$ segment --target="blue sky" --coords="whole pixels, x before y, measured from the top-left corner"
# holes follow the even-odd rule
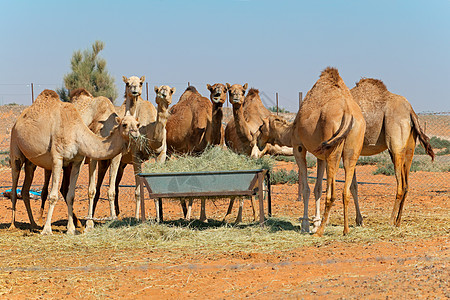
[[[200,0],[182,1],[13,1],[1,0],[0,5],[0,103],[30,103],[30,82],[35,83],[35,95],[46,88],[54,89],[62,85],[64,74],[70,72],[70,58],[75,50],[88,48],[97,39],[106,43],[101,56],[107,60],[107,68],[116,80],[119,95],[123,92],[122,76],[145,75],[150,87],[150,100],[154,98],[153,85],[168,84],[177,88],[176,100],[190,81],[207,98],[206,83],[248,83],[273,99],[278,91],[281,106],[293,111],[298,110],[298,92],[306,93],[316,81],[321,71],[328,66],[335,66],[350,89],[362,76],[382,79],[390,91],[405,96],[417,112],[430,111],[450,111],[450,1],[302,1],[226,0],[204,1]],[[116,105],[123,100],[119,96]],[[270,101],[263,99],[270,106]]]

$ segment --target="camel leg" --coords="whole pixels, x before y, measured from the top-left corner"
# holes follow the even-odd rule
[[[52,234],[51,223],[54,208],[58,199],[58,188],[61,175],[62,166],[63,162],[62,158],[55,158],[53,162],[52,171],[52,187],[50,193],[49,202],[49,208],[43,230],[42,230],[41,234]]]
[[[51,175],[51,170],[45,170],[44,168],[44,182],[43,187],[41,193],[41,206],[38,215],[37,220],[38,224],[43,225],[44,221],[43,220],[43,214],[45,206],[45,203],[48,197],[48,191]]]
[[[63,176],[60,191],[67,205],[67,200],[66,202],[69,187],[70,183],[70,179],[72,167],[72,163],[67,166],[63,168]],[[77,217],[74,212],[73,214],[73,218],[76,225],[76,227],[82,227],[81,221],[77,218]],[[84,159],[82,162],[83,163]]]
[[[320,210],[320,206],[322,191],[323,178],[326,164],[324,160],[317,159],[317,176],[314,188],[315,206],[316,213],[314,218],[313,221],[314,226],[312,230],[311,230],[313,233],[316,232],[321,223]]]
[[[90,159],[88,164],[89,168],[89,175],[88,194],[89,206],[88,215],[88,219],[86,223],[86,230],[88,230],[94,227],[94,223],[92,219],[93,215],[93,207],[94,199],[96,195],[95,173],[95,172],[97,168],[97,160]],[[100,180],[97,180],[97,184],[98,182]]]
[[[22,188],[22,198],[24,202],[26,208],[30,223],[33,229],[38,227],[34,220],[31,208],[29,191],[32,183],[36,166],[28,160],[26,160],[25,163],[25,177],[24,182]]]
[[[359,155],[355,155],[353,150],[349,153],[344,150],[343,157],[343,162],[345,173],[345,179],[343,192],[344,224],[344,229],[343,234],[345,235],[349,233],[348,210],[348,206],[350,194],[350,187],[353,181],[357,182],[356,181],[356,176],[355,169],[357,160]],[[359,205],[357,199],[358,198],[354,198],[355,203],[355,207],[357,210],[357,216],[361,217],[359,209]]]
[[[156,222],[159,223],[161,222],[160,209],[160,203],[158,198],[155,198],[154,200],[156,216]]]
[[[115,204],[116,194],[115,184],[117,180],[118,171],[120,167],[120,162],[122,158],[122,157],[121,153],[111,160],[108,160],[104,170],[106,173],[106,169],[110,166],[110,171],[109,187],[107,193],[110,205],[110,214],[112,219],[117,219],[119,213],[118,200],[117,203],[117,209]],[[122,171],[122,176],[123,174],[123,169]]]
[[[73,206],[75,193],[75,189],[77,180],[81,166],[84,161],[84,159],[79,160],[81,161],[76,161],[72,163],[72,166],[70,176],[70,181],[68,190],[66,198],[66,200],[68,208],[68,215],[67,234],[73,235],[76,233],[76,229],[74,224],[73,211]]]
[[[412,134],[410,134],[403,151],[399,151],[397,147],[392,147],[392,150],[390,150],[391,156],[394,163],[394,167],[397,184],[397,191],[396,198],[393,210],[391,216],[391,224],[395,226],[400,226],[402,213],[404,205],[408,191],[408,180],[410,169],[412,162],[414,153],[415,143],[415,136]]]
[[[139,184],[140,182],[138,174],[141,172],[141,166],[140,159],[137,157],[133,157],[133,165],[135,177],[135,197],[136,201],[135,216],[136,219],[140,220],[140,210],[141,204],[140,189]]]
[[[238,224],[242,222],[242,217],[244,202],[244,197],[240,197],[239,202],[239,206],[238,213],[235,223]]]
[[[191,215],[193,200],[193,198],[189,198],[188,202],[188,206],[186,215],[185,219],[187,220],[191,220]]]
[[[307,180],[307,174],[306,153],[306,149],[301,145],[294,148],[294,155],[298,166],[299,172],[299,177],[298,196],[299,202],[303,196],[304,211],[302,219],[301,232],[305,232],[310,233],[308,214],[308,207],[310,191]]]
[[[119,216],[120,214],[119,201],[119,186],[122,179],[124,172],[125,167],[126,169],[127,164],[121,163],[117,171],[117,174],[115,184],[115,195],[114,202],[115,206],[116,216]]]
[[[183,213],[183,217],[186,218],[187,213],[187,209],[186,202],[185,198],[180,198],[180,202],[182,209]]]
[[[230,202],[228,207],[227,212],[222,221],[223,222],[227,221],[226,220],[226,217],[230,214],[231,214],[234,203],[236,197],[230,197]]]
[[[356,169],[355,169],[350,189],[354,202],[356,213],[356,221],[355,221],[357,226],[363,226],[363,218],[360,211],[358,195],[357,180],[356,173]]]
[[[335,178],[339,165],[339,159],[341,156],[342,151],[342,147],[337,147],[327,158],[326,167],[327,179],[326,200],[325,204],[325,208],[321,224],[314,235],[321,236],[323,235],[325,226],[328,222],[329,214],[332,206],[335,200]]]
[[[206,200],[205,198],[201,198],[201,206],[200,219],[198,219],[202,222],[207,222],[206,211]]]
[[[24,160],[20,158],[18,158],[13,161],[11,161],[12,187],[11,193],[12,209],[12,215],[11,224],[9,228],[11,230],[16,229],[15,222],[16,205],[17,201],[17,187],[20,174],[23,163],[24,165]]]

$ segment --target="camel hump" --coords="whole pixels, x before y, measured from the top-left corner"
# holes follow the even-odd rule
[[[72,99],[75,97],[87,96],[88,97],[93,97],[91,93],[85,89],[83,88],[79,88],[72,90],[70,93],[69,98]]]
[[[40,99],[54,98],[59,99],[59,95],[54,91],[52,90],[46,89],[40,93],[36,99],[36,102],[39,98]]]
[[[197,89],[193,86],[188,86],[185,91],[189,91],[194,93],[198,93]]]
[[[259,90],[255,88],[252,88],[248,91],[247,96],[247,97],[254,96],[260,95],[259,94]]]
[[[331,85],[339,86],[340,81],[341,79],[339,73],[337,69],[332,67],[328,67],[324,70],[323,70],[320,76],[320,78],[327,78],[329,81]]]
[[[435,155],[431,145],[429,142],[429,138],[422,130],[419,123],[418,118],[415,112],[413,110],[410,114],[411,119],[413,126],[413,128],[417,134],[420,142],[424,148],[426,152],[432,159],[432,161],[434,161]]]
[[[380,90],[387,91],[387,87],[385,85],[382,80],[371,78],[362,78],[356,85],[357,87],[367,85],[371,85],[376,87],[380,89]]]
[[[339,128],[330,139],[322,143],[321,144],[315,151],[315,152],[322,153],[327,150],[333,148],[338,145],[341,141],[347,137],[351,130],[353,126],[354,120],[353,114],[345,113],[342,119],[341,124]]]

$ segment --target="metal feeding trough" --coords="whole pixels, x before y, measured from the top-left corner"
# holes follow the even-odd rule
[[[267,178],[268,194],[267,200],[268,204],[268,215],[271,216],[271,202],[269,170],[259,169],[253,170],[221,171],[190,172],[176,173],[142,173],[138,174],[141,180],[141,218],[145,221],[144,184],[149,193],[149,197],[153,199],[158,199],[157,219],[161,221],[163,217],[162,204],[162,198],[193,198],[204,197],[249,196],[257,195],[259,202],[259,219],[260,223],[264,222],[264,211],[263,182],[265,177]]]

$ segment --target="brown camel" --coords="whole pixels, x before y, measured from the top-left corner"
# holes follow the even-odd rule
[[[318,169],[322,170],[325,163],[327,170],[327,188],[326,203],[323,221],[317,230],[316,235],[322,236],[326,225],[331,207],[335,199],[335,178],[341,156],[343,160],[345,175],[345,181],[343,194],[344,212],[344,234],[349,233],[348,222],[348,201],[351,182],[354,175],[354,169],[362,148],[365,129],[365,121],[361,111],[336,69],[327,67],[321,74],[320,78],[306,96],[293,123],[289,123],[276,117],[272,117],[265,121],[265,125],[260,128],[261,133],[259,139],[264,139],[262,143],[269,142],[277,143],[281,145],[292,145],[299,170],[299,198],[303,195],[304,207],[304,212],[302,220],[302,231],[309,232],[308,207],[310,190],[307,181],[306,151],[310,152],[318,158]]]
[[[139,179],[137,175],[141,172],[141,164],[153,155],[157,155],[156,161],[160,163],[165,162],[167,149],[166,142],[166,125],[168,117],[168,108],[172,101],[172,96],[177,89],[167,86],[155,87],[156,97],[156,101],[158,108],[155,118],[151,117],[153,110],[157,111],[150,102],[143,100],[140,96],[142,92],[142,84],[146,77],[140,78],[133,76],[128,79],[124,76],[124,81],[126,84],[126,99],[121,108],[121,112],[129,111],[135,113],[137,118],[141,124],[140,134],[145,137],[146,142],[132,142],[130,151],[123,155],[116,157],[111,161],[104,161],[100,162],[99,167],[97,185],[97,191],[91,207],[89,211],[89,216],[93,217],[99,197],[101,185],[109,164],[111,164],[110,177],[110,188],[108,192],[108,198],[115,198],[114,205],[114,211],[111,207],[111,217],[115,218],[120,212],[118,199],[119,185],[122,178],[125,167],[129,164],[133,164],[136,184],[135,194],[136,200],[135,218],[140,218],[140,190]],[[146,121],[143,124],[142,119]],[[92,222],[89,227],[93,226]]]
[[[227,89],[225,85],[218,83],[213,85],[207,84],[207,88],[210,92],[210,99],[213,105],[212,110],[212,121],[211,144],[216,145],[223,145],[225,136],[224,131],[224,127],[222,126],[223,112],[223,105],[226,101],[227,97]]]
[[[78,112],[79,112],[84,124],[88,126],[90,130],[101,137],[105,137],[109,136],[113,128],[117,126],[115,109],[114,106],[108,98],[102,96],[94,98],[88,91],[82,88],[71,91],[70,96],[70,102],[73,103]],[[41,198],[41,208],[39,212],[38,219],[39,223],[43,224],[43,212],[48,194],[48,188],[51,174],[51,170],[45,170],[45,178]],[[97,161],[89,159],[89,181],[88,198],[93,199],[95,192],[95,179],[94,172]],[[69,183],[70,181],[69,177],[71,169],[69,163],[69,167],[63,167],[63,177],[61,187],[61,192],[64,198],[66,197]],[[81,224],[74,214],[74,220],[79,228]],[[113,197],[110,201],[114,201]]]
[[[85,156],[95,159],[108,159],[127,149],[130,135],[137,138],[139,124],[131,115],[117,120],[119,124],[107,138],[98,137],[84,124],[79,113],[73,104],[61,102],[57,94],[50,90],[44,90],[37,98],[33,105],[23,111],[17,120],[11,132],[10,157],[12,172],[12,219],[11,228],[15,228],[15,209],[17,197],[16,193],[17,183],[21,167],[25,163],[24,200],[32,227],[36,225],[33,218],[29,201],[29,190],[33,177],[35,166],[39,166],[47,170],[52,170],[52,188],[50,194],[50,206],[42,234],[51,234],[51,221],[53,212],[58,196],[58,187],[62,166],[72,163],[72,168],[70,176],[70,182],[66,199],[68,207],[68,220],[67,231],[70,235],[75,233],[75,227],[73,221],[73,202],[76,182],[80,168]]]
[[[207,145],[211,143],[212,104],[209,100],[201,95],[194,86],[189,86],[181,96],[177,104],[172,107],[169,111],[170,115],[168,119],[166,127],[167,133],[167,147],[169,152],[188,153],[194,153],[203,151]]]

